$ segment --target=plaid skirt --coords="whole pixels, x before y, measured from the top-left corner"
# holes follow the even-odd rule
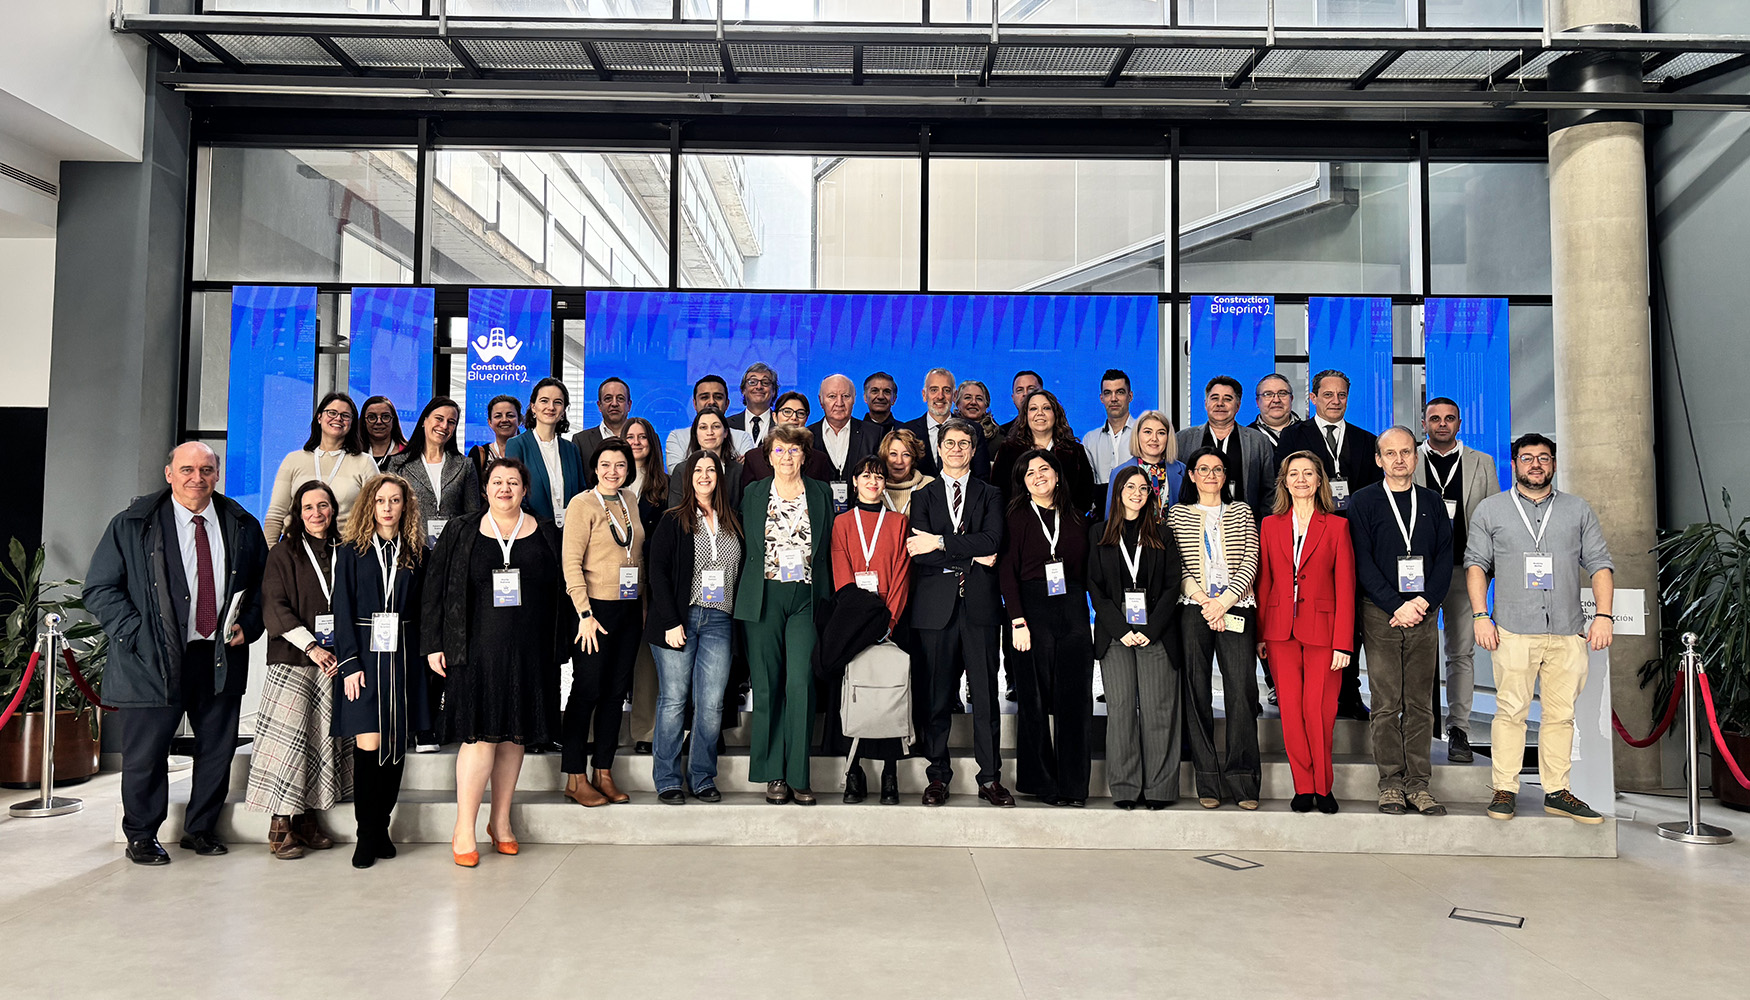
[[[269,663],[259,706],[245,806],[283,816],[332,808],[337,801],[353,796],[353,739],[332,737],[334,684],[314,667]]]

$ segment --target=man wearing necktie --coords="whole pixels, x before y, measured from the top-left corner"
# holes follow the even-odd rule
[[[755,447],[765,441],[774,424],[773,403],[779,392],[779,384],[776,372],[763,362],[755,362],[746,369],[740,384],[745,409],[729,417],[727,422],[731,428],[745,431]]]
[[[139,499],[112,520],[92,557],[83,592],[86,607],[99,619],[110,640],[109,660],[101,688],[105,701],[118,707],[123,759],[122,795],[128,859],[140,865],[163,865],[171,860],[156,838],[168,811],[168,756],[174,735],[185,713],[195,734],[195,760],[181,846],[206,857],[228,853],[216,830],[236,746],[241,699],[248,676],[248,645],[263,634],[259,589],[267,555],[260,523],[238,503],[216,492],[220,460],[207,445],[192,441],[173,450],[165,470],[167,489]]]

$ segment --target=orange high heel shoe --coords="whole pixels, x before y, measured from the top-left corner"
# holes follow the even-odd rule
[[[502,841],[492,835],[488,829],[489,838],[496,853],[508,856],[516,856],[519,852],[520,846],[517,840],[513,838],[507,838]]]
[[[465,854],[452,851],[455,864],[462,867],[473,868],[478,866],[480,857],[478,850],[474,850]]]

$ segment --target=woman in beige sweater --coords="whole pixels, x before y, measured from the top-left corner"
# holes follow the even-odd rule
[[[644,531],[634,498],[627,491],[637,472],[632,448],[619,438],[609,438],[598,446],[591,460],[595,488],[578,494],[566,505],[562,558],[566,586],[579,616],[572,684],[562,723],[562,769],[567,775],[566,795],[586,807],[631,801],[616,787],[611,772],[617,748],[622,713],[642,635],[642,603]],[[586,765],[594,765],[593,779],[585,775]],[[589,739],[593,719],[594,740]]]
[[[312,418],[309,438],[301,450],[289,453],[282,462],[276,474],[263,526],[267,544],[272,547],[297,517],[291,506],[294,491],[303,483],[316,480],[328,485],[339,507],[334,523],[344,523],[364,483],[377,474],[376,464],[364,453],[355,402],[344,392],[331,392],[322,398]]]

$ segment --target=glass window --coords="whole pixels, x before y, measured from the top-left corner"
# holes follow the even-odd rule
[[[1512,406],[1511,417],[1511,435],[1515,436],[1534,431],[1552,435],[1556,426],[1554,383],[1553,308],[1546,305],[1516,305],[1509,308]]]
[[[447,0],[448,14],[455,17],[510,18],[516,17],[669,20],[673,17],[673,0]]]
[[[203,11],[232,13],[243,12],[315,14],[354,14],[378,16],[395,15],[418,15],[423,13],[423,0],[203,0]],[[452,10],[459,0],[451,0]]]
[[[1406,27],[1416,25],[1417,0],[1276,0],[1276,25],[1284,27]],[[1178,0],[1180,24],[1191,26],[1260,26],[1267,24],[1267,0]]]
[[[1465,27],[1542,27],[1544,0],[1427,0],[1427,25],[1432,28]]]
[[[743,21],[814,22],[920,22],[922,17],[922,0],[722,0],[723,18],[728,23]],[[716,17],[717,0],[685,0],[685,16],[689,19],[712,19]],[[977,0],[987,11],[989,0]]]
[[[188,369],[185,375],[188,387],[185,422],[187,429],[219,431],[227,427],[231,296],[229,291],[195,292],[190,299]]]
[[[1181,288],[1197,292],[1303,293],[1325,295],[1393,294],[1415,291],[1420,243],[1413,239],[1409,163],[1201,161],[1181,162]]]
[[[360,280],[377,275],[397,281],[410,280],[417,187],[412,150],[344,150],[213,147],[199,151],[196,198],[195,279],[243,282],[326,282]]]
[[[1170,0],[997,0],[1002,24],[1065,25],[1115,25],[1166,26]],[[933,23],[991,23],[991,0],[931,0],[931,19]]]
[[[929,287],[933,290],[1157,292],[1166,288],[1163,265],[1168,164],[1163,160],[984,159],[931,158]]]
[[[1429,166],[1429,217],[1433,294],[1449,295],[1551,294],[1550,192],[1547,163],[1434,163]]]

